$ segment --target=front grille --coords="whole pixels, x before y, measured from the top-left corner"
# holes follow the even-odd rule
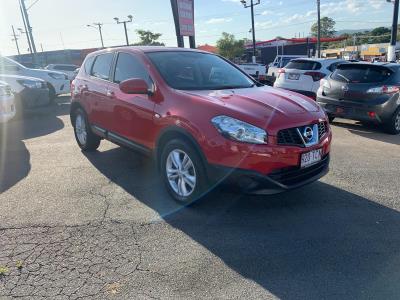
[[[327,122],[319,122],[318,126],[319,138],[323,137],[328,130],[328,126]]]
[[[301,133],[304,127],[297,127],[299,128],[294,128],[284,129],[279,131],[277,137],[277,144],[280,145],[298,146],[303,147],[305,146],[304,142],[299,131],[299,129]],[[328,132],[328,126],[327,122],[323,121],[318,123],[318,134],[319,139]]]
[[[280,130],[278,133],[277,139],[277,143],[281,145],[297,145],[301,146],[303,145],[303,141],[297,130],[297,128],[292,128],[288,129]]]
[[[308,180],[317,175],[321,173],[329,164],[329,155],[325,155],[319,163],[313,165],[306,168],[294,167],[289,168],[277,171],[272,173],[268,175],[271,179],[280,183],[287,186],[292,186]]]

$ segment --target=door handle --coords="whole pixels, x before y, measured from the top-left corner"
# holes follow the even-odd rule
[[[114,92],[110,90],[107,90],[106,93],[107,97],[114,97]]]

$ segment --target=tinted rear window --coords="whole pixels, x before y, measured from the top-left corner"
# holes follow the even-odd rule
[[[54,70],[69,71],[74,71],[79,67],[75,66],[63,66],[57,65],[59,66],[54,66]]]
[[[317,70],[321,69],[322,65],[318,62],[311,61],[305,60],[291,60],[286,67],[287,69],[306,70]]]
[[[366,65],[344,64],[346,65],[341,65],[336,69],[332,75],[332,79],[337,81],[351,83],[376,83],[385,81],[392,75],[393,71],[385,67],[381,66]]]

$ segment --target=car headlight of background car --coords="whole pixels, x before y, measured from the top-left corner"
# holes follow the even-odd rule
[[[33,80],[18,80],[18,84],[19,83],[25,87],[28,88],[35,89],[39,89],[43,86],[41,81]]]
[[[226,116],[217,116],[212,119],[213,124],[221,134],[233,140],[247,143],[260,144],[267,144],[267,138],[268,136],[266,131],[262,129],[245,122]]]
[[[54,79],[59,80],[67,80],[68,78],[68,76],[64,74],[52,73],[48,73],[48,75]]]
[[[0,86],[0,96],[11,96],[12,94],[11,88],[8,86]]]

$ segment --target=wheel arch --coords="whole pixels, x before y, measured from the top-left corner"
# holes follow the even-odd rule
[[[82,109],[86,114],[86,112],[83,106],[78,102],[72,102],[70,108],[70,120],[73,127],[75,123],[75,111],[78,109]]]
[[[170,140],[179,138],[187,142],[192,145],[195,150],[199,155],[202,161],[205,168],[207,169],[208,162],[199,144],[192,134],[188,131],[183,128],[176,126],[170,126],[163,129],[158,136],[154,153],[153,152],[155,163],[156,161],[157,168],[159,168],[159,159],[161,155],[161,152],[163,148]]]

